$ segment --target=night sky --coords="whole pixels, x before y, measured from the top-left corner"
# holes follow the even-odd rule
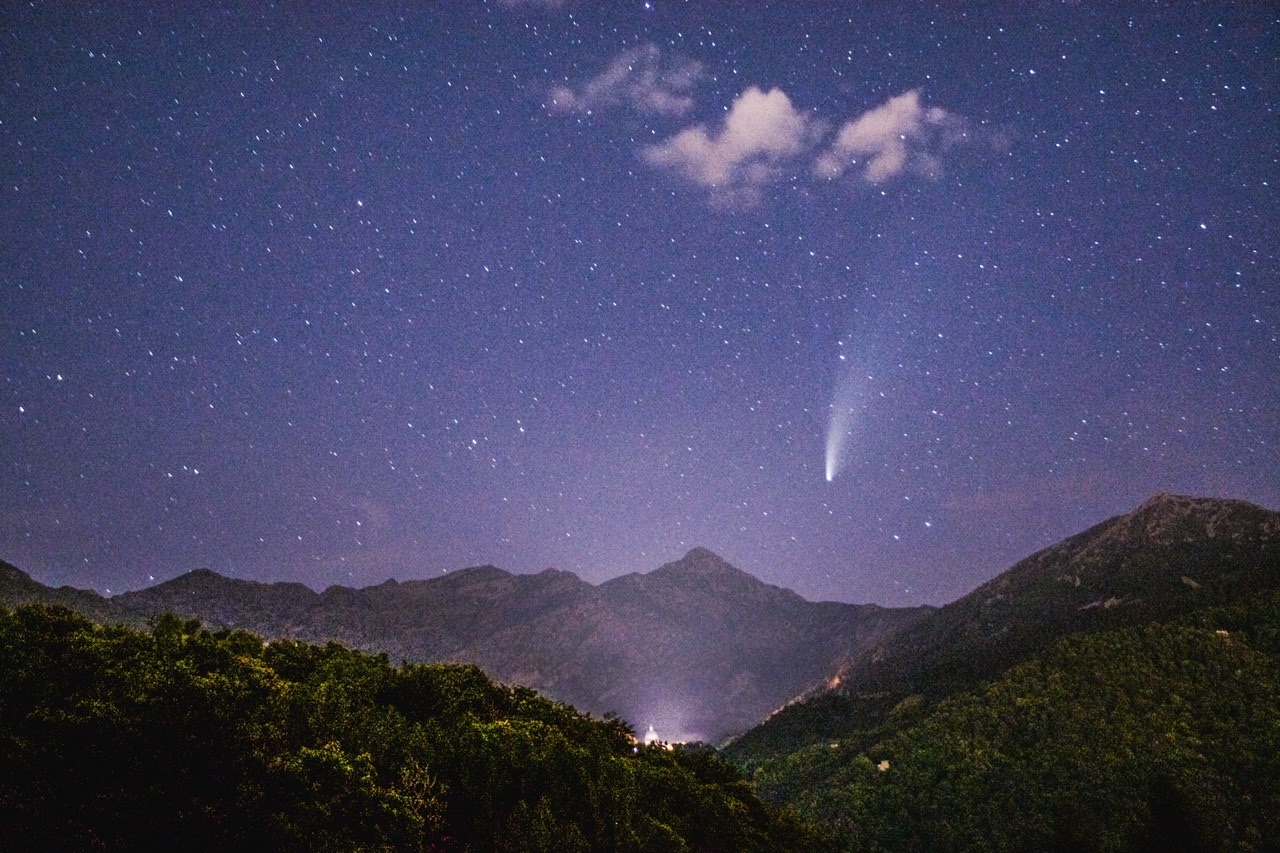
[[[520,573],[561,567],[592,581],[654,568],[703,544],[745,571],[808,597],[899,605],[948,602],[1030,553],[1167,490],[1280,504],[1280,13],[1273,4],[961,3],[464,2],[265,5],[4,2],[0,29],[0,556],[42,581],[120,593],[203,566],[234,577],[360,586],[489,563]]]

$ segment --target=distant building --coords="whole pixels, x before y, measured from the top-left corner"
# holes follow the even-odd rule
[[[652,724],[650,724],[646,733],[644,736],[644,744],[648,745],[661,741]]]

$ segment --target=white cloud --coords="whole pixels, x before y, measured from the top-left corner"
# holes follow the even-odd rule
[[[970,123],[960,115],[922,103],[920,89],[910,90],[842,124],[830,135],[831,124],[795,107],[786,93],[777,88],[766,91],[752,85],[732,102],[719,128],[705,123],[691,126],[662,142],[642,148],[641,157],[650,165],[671,170],[696,185],[709,189],[712,203],[722,207],[747,207],[760,203],[768,186],[807,173],[817,180],[833,180],[845,177],[877,185],[908,173],[934,179],[941,173],[947,151],[972,139]],[[604,72],[576,87],[558,86],[551,90],[547,106],[552,112],[586,114],[607,107],[625,107],[640,113],[671,117],[685,114],[694,107],[692,92],[705,75],[701,65],[692,61],[679,64],[665,63],[658,47],[651,44],[630,50],[616,58]]]
[[[869,183],[880,183],[910,170],[934,178],[942,168],[938,151],[964,138],[966,122],[959,116],[937,107],[926,108],[922,105],[919,90],[910,90],[844,124],[826,150],[816,158],[813,169],[815,176],[834,180],[850,170]]]
[[[788,161],[794,161],[810,150],[821,130],[820,124],[810,115],[795,109],[787,95],[778,88],[766,92],[751,86],[734,101],[719,132],[712,134],[704,124],[688,128],[665,142],[645,148],[641,154],[650,165],[671,168],[695,183],[710,188],[716,202],[731,204],[753,204],[759,201],[762,188],[777,179]]]
[[[645,45],[625,52],[619,56],[601,73],[577,87],[557,86],[551,90],[547,105],[554,112],[587,114],[606,107],[626,105],[643,114],[675,116],[686,114],[693,106],[692,90],[704,75],[701,64],[694,61],[664,62],[659,48],[654,45]]]

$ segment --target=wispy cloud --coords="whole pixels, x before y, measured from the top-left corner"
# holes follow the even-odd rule
[[[929,177],[936,177],[942,166],[939,156],[942,150],[962,140],[966,133],[966,121],[959,116],[937,107],[926,108],[921,102],[919,90],[911,90],[884,103],[841,126],[834,139],[814,161],[813,172],[819,178],[835,179],[850,171],[869,183],[881,183],[909,169]]]
[[[713,132],[705,125],[691,126],[664,142],[644,148],[640,155],[649,164],[670,169],[695,184],[711,189],[711,201],[719,206],[750,206],[761,202],[766,187],[787,175],[795,176],[806,172],[816,179],[835,180],[844,177],[876,185],[908,172],[933,179],[943,172],[943,153],[969,138],[968,122],[956,113],[923,104],[919,90],[911,90],[843,123],[829,139],[830,125],[797,108],[780,88],[766,92],[751,86],[733,101],[722,127]]]
[[[748,207],[762,202],[766,189],[787,179],[840,180],[878,185],[907,174],[936,179],[943,172],[947,153],[971,139],[971,123],[961,115],[924,103],[919,89],[912,89],[844,122],[827,121],[796,107],[784,91],[751,86],[734,99],[721,122],[693,124],[661,142],[642,147],[640,155],[650,166],[668,170],[708,192],[711,203],[723,207]],[[691,60],[671,61],[657,45],[638,46],[617,56],[602,72],[580,83],[552,86],[545,105],[552,113],[590,115],[610,108],[670,119],[687,115],[694,109],[694,90],[708,76],[700,63]]]
[[[688,113],[694,105],[692,90],[704,75],[702,65],[694,60],[666,61],[657,45],[646,45],[623,52],[604,71],[575,87],[564,85],[553,87],[546,106],[554,112],[588,114],[608,107],[627,106],[645,115],[678,116]]]
[[[751,86],[734,101],[721,127],[714,133],[704,125],[688,128],[665,142],[645,148],[641,154],[649,164],[673,169],[691,181],[712,190],[713,201],[730,204],[758,202],[763,188],[778,179],[786,164],[804,155],[820,136],[821,126],[812,115],[795,109],[787,95],[778,88],[766,92]]]

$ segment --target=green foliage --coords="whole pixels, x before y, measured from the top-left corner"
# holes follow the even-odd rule
[[[750,730],[726,748],[727,755],[739,764],[755,764],[758,760],[786,754],[812,744],[854,738],[879,726],[903,697],[886,691],[869,694],[848,695],[837,693],[826,693],[786,706],[760,725]]]
[[[526,689],[497,686],[474,666],[392,666],[385,657],[358,653],[337,644],[270,643],[243,631],[210,632],[170,615],[155,620],[148,632],[95,625],[65,609],[32,607],[0,612],[0,850],[162,849],[581,851],[596,850],[803,850],[815,844],[792,817],[760,801],[736,772],[707,751],[673,751],[637,746],[627,725],[616,718],[592,719]]]
[[[753,779],[765,796],[793,803],[801,815],[829,828],[849,850],[1075,850],[1266,850],[1280,847],[1280,659],[1276,655],[1280,609],[1274,600],[1258,606],[1200,613],[1186,625],[1158,625],[1068,638],[979,691],[958,695],[929,710],[921,699],[908,699],[891,711],[882,727],[855,739],[815,745],[754,767]]]

